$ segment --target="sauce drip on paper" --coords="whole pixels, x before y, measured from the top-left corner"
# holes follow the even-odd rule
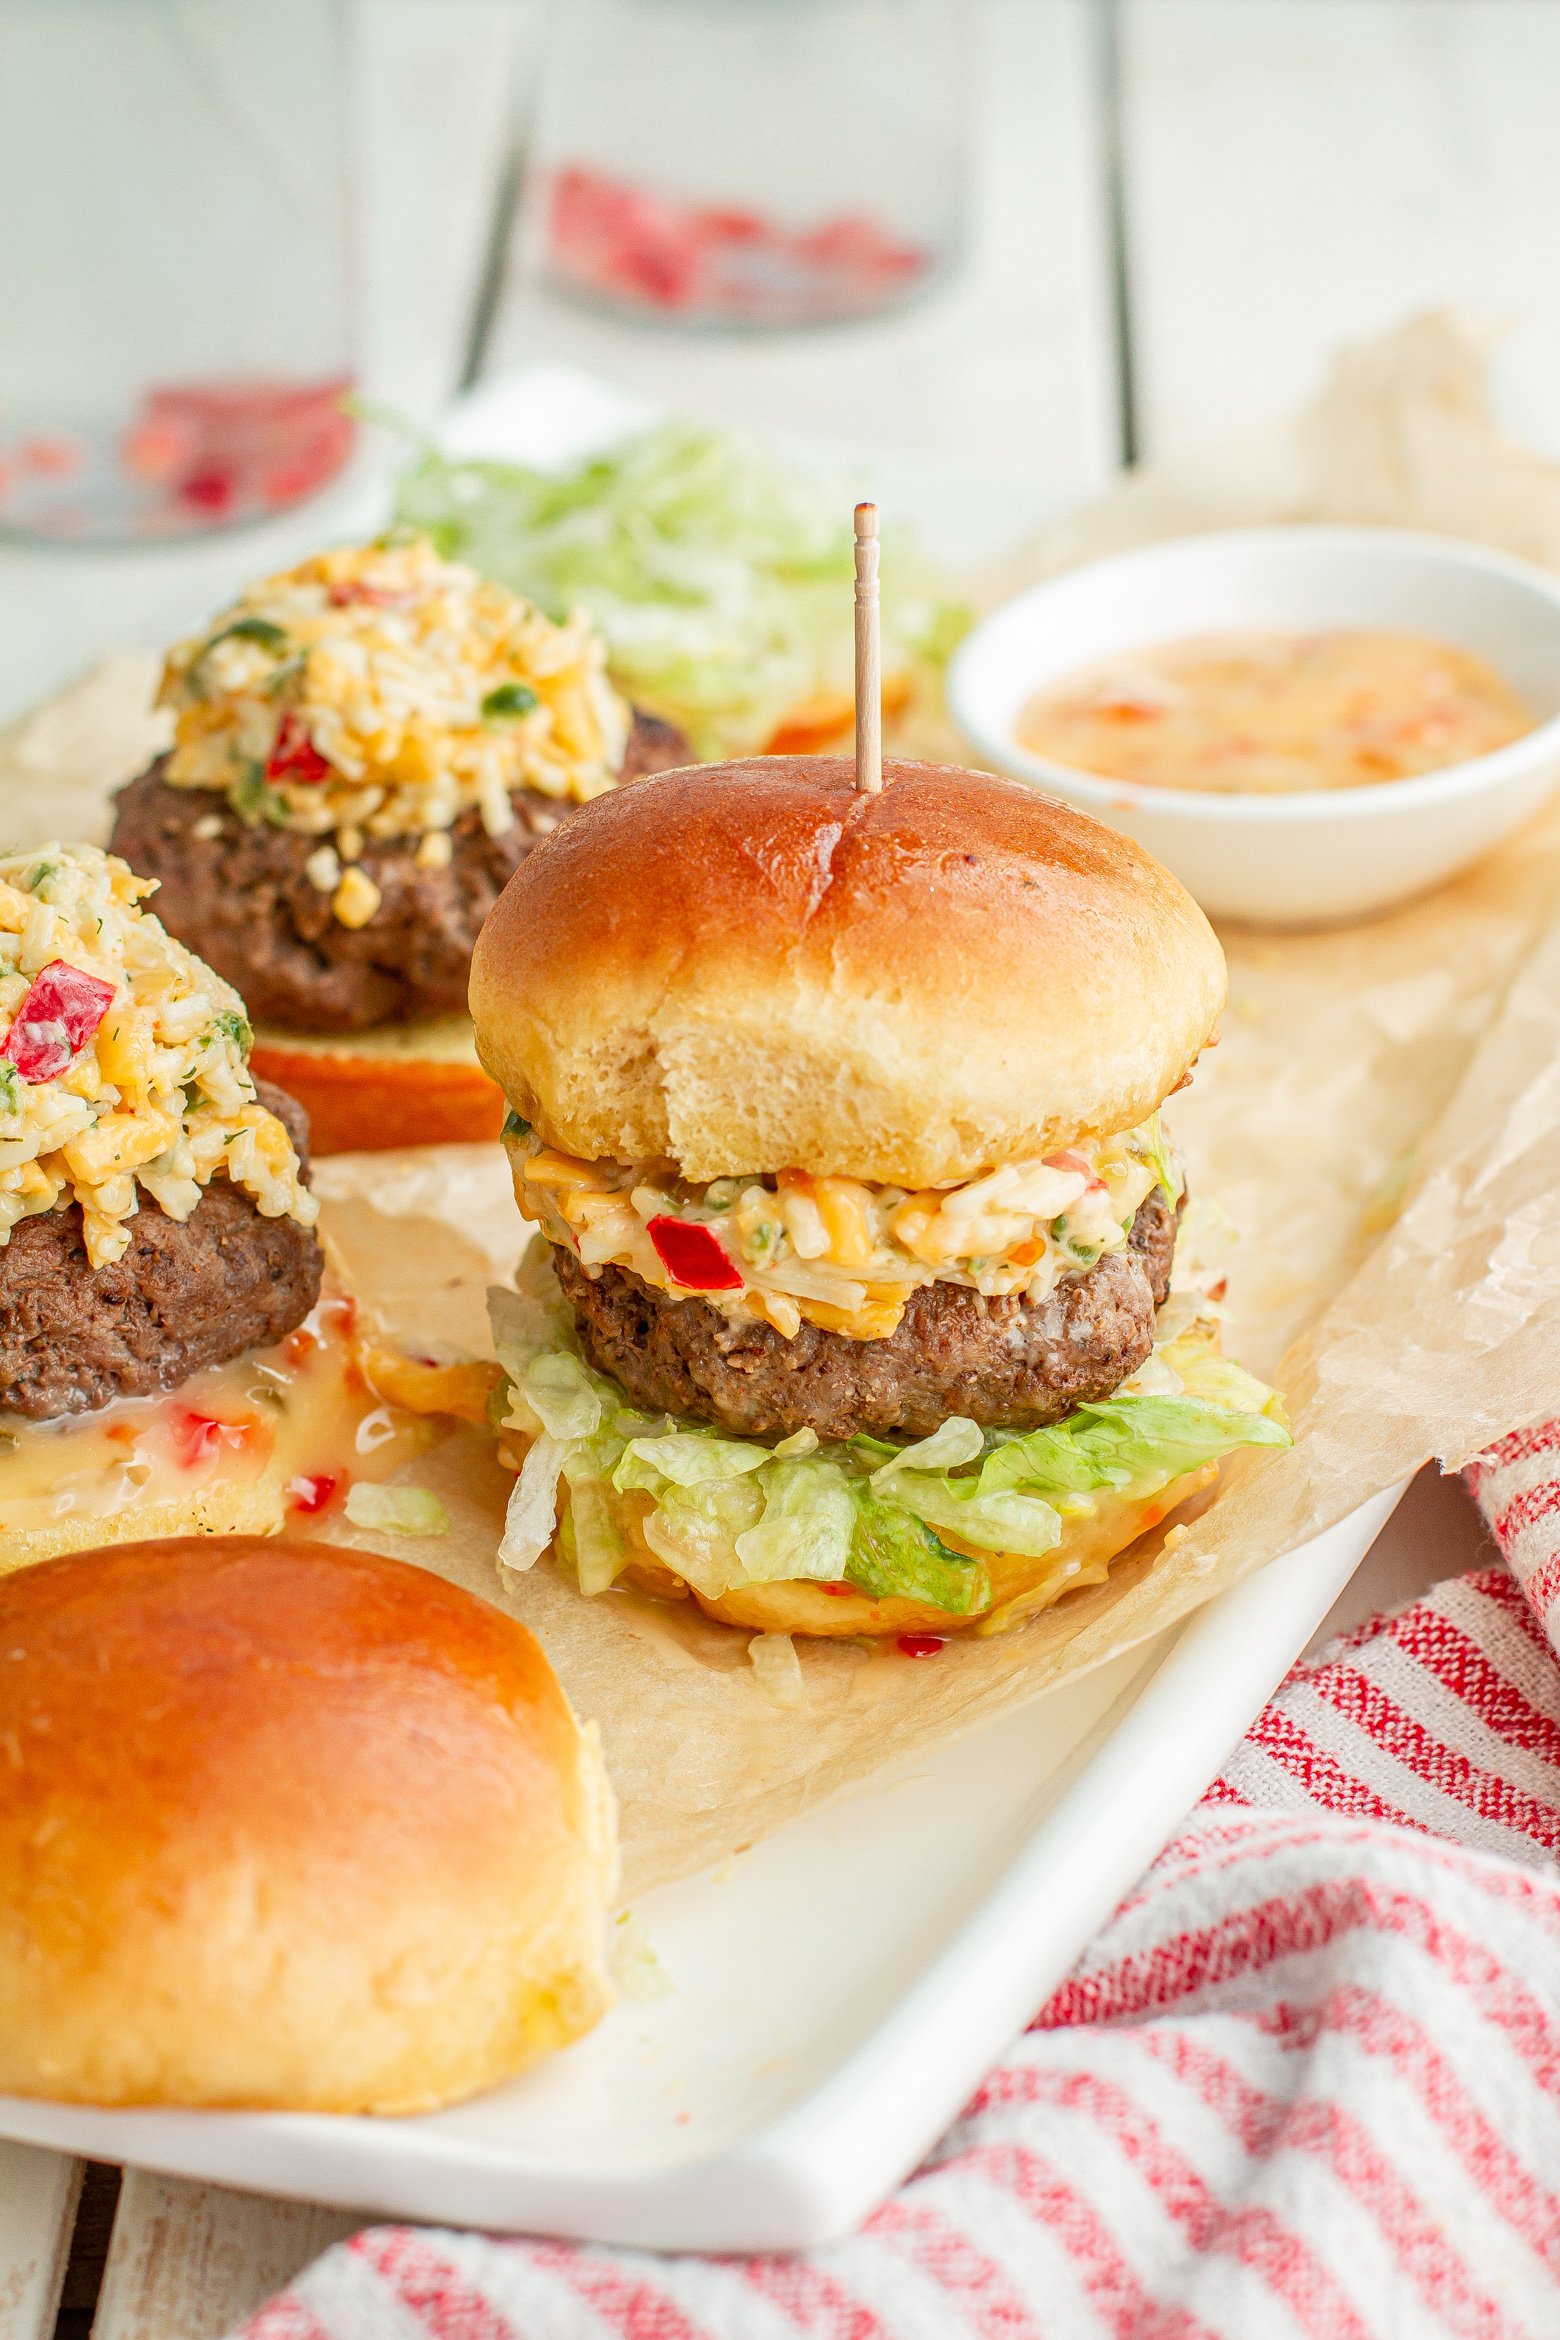
[[[166,1396],[123,1400],[83,1417],[39,1424],[0,1414],[0,1537],[63,1522],[115,1524],[115,1537],[129,1537],[135,1513],[238,1481],[275,1489],[279,1507],[304,1517],[324,1511],[355,1480],[385,1480],[435,1435],[432,1425],[385,1402],[364,1375],[356,1342],[356,1305],[330,1284],[304,1324],[279,1343],[195,1375]]]

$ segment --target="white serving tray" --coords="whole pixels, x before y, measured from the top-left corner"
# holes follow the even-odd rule
[[[737,2250],[804,2247],[848,2231],[916,2163],[1195,1802],[1355,1570],[1403,1491],[1398,1488],[1265,1570],[1174,1633],[874,1782],[862,1794],[792,1825],[721,1872],[647,1894],[635,1912],[675,1988],[659,2003],[620,2007],[586,2040],[523,2080],[459,2108],[413,2120],[106,2111],[0,2098],[0,2136],[221,2184],[427,2221],[559,2234],[666,2249]],[[641,401],[574,369],[549,364],[497,379],[455,403],[440,432],[450,450],[548,464],[585,452],[649,418]],[[1010,497],[981,498],[979,481],[936,466],[872,460],[873,490],[948,561],[975,559],[1015,526]],[[860,455],[796,444],[794,454],[849,465]]]
[[[409,2120],[99,2110],[0,2097],[0,2136],[235,2186],[423,2220],[679,2249],[730,2251],[806,2247],[848,2231],[918,2160],[1172,1833],[1318,1625],[1399,1500],[1397,1488],[1251,1578],[1169,1635],[928,1755],[848,1801],[800,1820],[718,1872],[649,1893],[636,1912],[674,1987],[655,2004],[619,2006],[592,2036],[524,2079],[450,2111]]]

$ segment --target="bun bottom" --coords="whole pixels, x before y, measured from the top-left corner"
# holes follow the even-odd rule
[[[42,1525],[7,1528],[0,1538],[0,1578],[28,1566],[80,1551],[163,1538],[191,1536],[274,1535],[285,1525],[287,1497],[275,1471],[248,1482],[219,1482],[185,1495],[145,1504],[132,1501],[108,1517],[65,1516]]]
[[[286,1089],[309,1113],[312,1153],[318,1156],[350,1151],[383,1150],[418,1144],[479,1142],[498,1139],[507,1108],[501,1091],[478,1064],[469,1018],[451,1015],[355,1032],[322,1034],[262,1028],[256,1035],[250,1062],[253,1073]]]
[[[805,700],[793,703],[761,751],[770,755],[824,753],[841,746],[853,732],[855,709],[853,693],[822,690]],[[907,709],[914,689],[913,676],[905,669],[889,673],[882,681],[882,714],[889,722]]]
[[[836,1591],[814,1581],[790,1580],[749,1586],[717,1598],[706,1597],[648,1553],[625,1572],[625,1581],[652,1595],[693,1598],[709,1617],[748,1631],[829,1638],[927,1633],[943,1637],[990,1633],[1021,1622],[1080,1587],[1103,1582],[1114,1559],[1216,1481],[1218,1465],[1211,1462],[1170,1482],[1151,1497],[1096,1496],[1090,1517],[1069,1523],[1059,1543],[1043,1556],[967,1551],[984,1563],[993,1588],[990,1606],[975,1616],[955,1616],[928,1603],[896,1598],[874,1599],[853,1589]]]

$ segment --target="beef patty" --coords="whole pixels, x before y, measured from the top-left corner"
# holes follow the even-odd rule
[[[557,1249],[554,1262],[589,1361],[617,1378],[636,1405],[754,1436],[781,1436],[809,1427],[821,1438],[843,1439],[858,1431],[928,1435],[952,1414],[968,1416],[989,1427],[1028,1429],[1055,1422],[1080,1403],[1106,1397],[1145,1361],[1152,1347],[1154,1314],[1168,1290],[1178,1215],[1157,1186],[1138,1211],[1126,1248],[1063,1280],[1044,1301],[990,1297],[940,1281],[912,1291],[899,1324],[888,1338],[859,1341],[805,1322],[792,1340],[759,1321],[732,1321],[702,1299],[664,1296],[628,1269],[607,1265],[593,1277],[571,1253]]]
[[[288,1217],[263,1218],[247,1193],[220,1175],[211,1181],[191,1217],[181,1224],[169,1218],[147,1196],[130,1224],[131,1240],[119,1262],[93,1269],[86,1254],[80,1207],[75,1203],[21,1220],[0,1249],[0,1407],[36,1420],[86,1412],[113,1400],[173,1389],[195,1372],[281,1338],[301,1322],[318,1298],[324,1257],[315,1234]],[[261,1083],[260,1099],[285,1121],[302,1156],[308,1142],[305,1119],[292,1098]]]
[[[212,790],[171,786],[163,777],[164,757],[119,792],[110,848],[140,874],[161,881],[153,907],[165,927],[238,989],[255,1021],[304,1030],[352,1031],[415,1017],[464,1011],[474,939],[504,886],[530,847],[575,807],[528,790],[513,797],[517,819],[501,837],[488,836],[475,809],[465,812],[451,829],[452,859],[444,869],[417,868],[415,839],[368,839],[360,859],[383,899],[370,923],[352,930],[335,918],[329,895],[314,887],[304,865],[324,839],[261,823],[250,827]],[[627,781],[692,760],[688,742],[675,726],[636,712],[621,775]]]

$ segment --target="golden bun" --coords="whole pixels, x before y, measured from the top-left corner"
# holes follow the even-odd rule
[[[948,766],[888,762],[881,795],[859,796],[844,758],[773,757],[659,774],[590,802],[526,856],[483,928],[474,955],[470,1000],[482,1064],[548,1142],[584,1158],[673,1159],[692,1180],[790,1167],[914,1187],[969,1178],[983,1168],[1137,1125],[1179,1081],[1210,1037],[1225,996],[1224,957],[1207,921],[1180,883],[1130,839],[1016,781]]]
[[[946,1638],[996,1629],[1039,1612],[1078,1587],[1103,1581],[1113,1560],[1216,1480],[1218,1465],[1210,1462],[1174,1480],[1150,1497],[1125,1497],[1102,1492],[1091,1497],[1091,1515],[1066,1521],[1060,1542],[1042,1557],[978,1551],[950,1535],[944,1539],[982,1561],[991,1583],[991,1603],[976,1615],[959,1617],[928,1604],[901,1598],[876,1599],[853,1589],[832,1589],[812,1580],[758,1582],[716,1598],[706,1597],[675,1574],[647,1548],[626,1574],[641,1589],[665,1597],[690,1592],[700,1608],[717,1620],[752,1631],[829,1638],[923,1633]]]
[[[450,1015],[344,1033],[315,1034],[262,1028],[256,1035],[250,1062],[255,1076],[285,1088],[308,1113],[312,1152],[318,1156],[358,1150],[383,1150],[415,1144],[481,1142],[498,1138],[506,1110],[502,1094],[479,1065],[469,1018]]]
[[[80,1554],[19,1572],[0,1583],[0,1751],[0,2091],[78,2102],[405,2113],[445,2104],[502,2081],[590,2028],[609,2002],[601,1945],[616,1868],[611,1798],[593,1731],[580,1729],[538,1644],[515,1620],[426,1571],[355,1549],[246,1537],[167,1540]]]

